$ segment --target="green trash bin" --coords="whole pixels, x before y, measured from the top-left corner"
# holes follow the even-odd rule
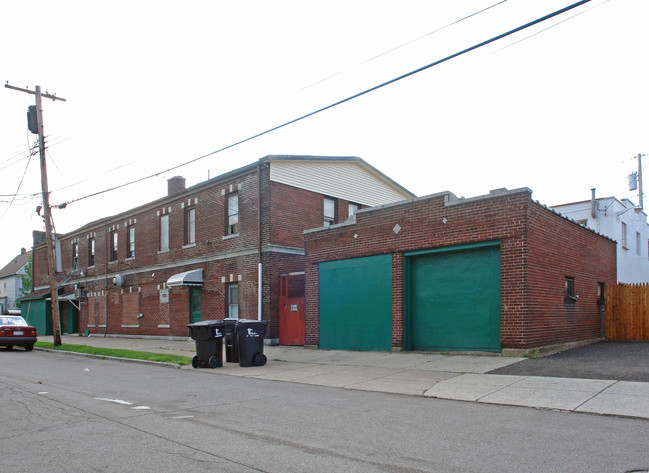
[[[263,354],[264,338],[268,321],[260,321],[240,319],[235,328],[237,337],[239,360],[240,367],[262,366],[266,365],[267,357]]]
[[[196,350],[196,354],[191,361],[194,368],[206,367],[213,368],[221,367],[223,363],[222,346],[224,322],[220,320],[208,320],[186,325],[190,330],[190,337],[195,340]]]

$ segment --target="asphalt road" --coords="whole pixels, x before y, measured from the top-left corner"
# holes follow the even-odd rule
[[[491,371],[490,374],[541,376],[628,381],[649,382],[649,342],[601,342],[564,351],[556,354],[534,359],[529,359]]]
[[[620,473],[649,467],[649,421],[643,420],[462,402],[217,375],[207,370],[175,369],[153,365],[77,357],[51,352],[0,351],[0,412],[2,417],[0,471],[119,472],[334,472],[557,472]]]

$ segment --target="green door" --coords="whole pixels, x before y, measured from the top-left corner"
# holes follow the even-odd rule
[[[322,263],[319,266],[319,346],[323,349],[358,350],[381,350],[390,351],[392,343],[392,255],[384,255]]]
[[[407,321],[407,348],[414,350],[453,350],[500,351],[500,247],[496,245],[463,248],[453,251],[442,251],[410,256],[406,255]]]
[[[190,305],[191,323],[199,322],[201,319],[201,287],[190,287]]]

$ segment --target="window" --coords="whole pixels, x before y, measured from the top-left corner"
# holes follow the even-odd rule
[[[597,302],[603,305],[606,301],[606,283],[601,282],[597,282]]]
[[[185,210],[185,222],[184,241],[184,245],[189,245],[195,243],[195,208],[189,208]]]
[[[131,225],[127,227],[127,243],[126,245],[127,249],[127,253],[126,258],[135,258],[135,226]]]
[[[228,318],[238,318],[238,284],[227,285],[227,296]]]
[[[641,251],[641,234],[638,232],[636,232],[636,252],[637,256],[641,256],[642,252]]]
[[[566,277],[565,280],[565,301],[568,302],[574,302],[578,299],[575,293],[575,282],[574,278],[570,277]]]
[[[324,197],[324,213],[323,211],[324,218],[324,226],[328,226],[336,223],[336,200],[332,198]]]
[[[227,223],[226,221],[227,228],[226,235],[233,235],[239,233],[239,213],[238,198],[238,194],[232,194],[227,197]]]
[[[110,261],[117,261],[118,257],[118,233],[116,230],[111,232],[110,237],[111,246],[110,257]]]
[[[348,217],[351,217],[355,215],[359,209],[359,204],[349,203],[348,208]]]
[[[169,215],[162,215],[160,218],[160,252],[169,252]]]
[[[88,248],[88,266],[94,266],[95,262],[95,239],[94,237],[89,239]]]
[[[627,243],[627,226],[625,222],[621,222],[621,243],[623,248],[628,248]]]
[[[79,268],[79,259],[78,244],[79,243],[76,242],[72,243],[72,269],[75,270]]]

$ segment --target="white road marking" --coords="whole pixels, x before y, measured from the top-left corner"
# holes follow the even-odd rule
[[[125,405],[133,405],[133,403],[126,401],[117,399],[101,398],[98,397],[94,399],[110,402]]]

